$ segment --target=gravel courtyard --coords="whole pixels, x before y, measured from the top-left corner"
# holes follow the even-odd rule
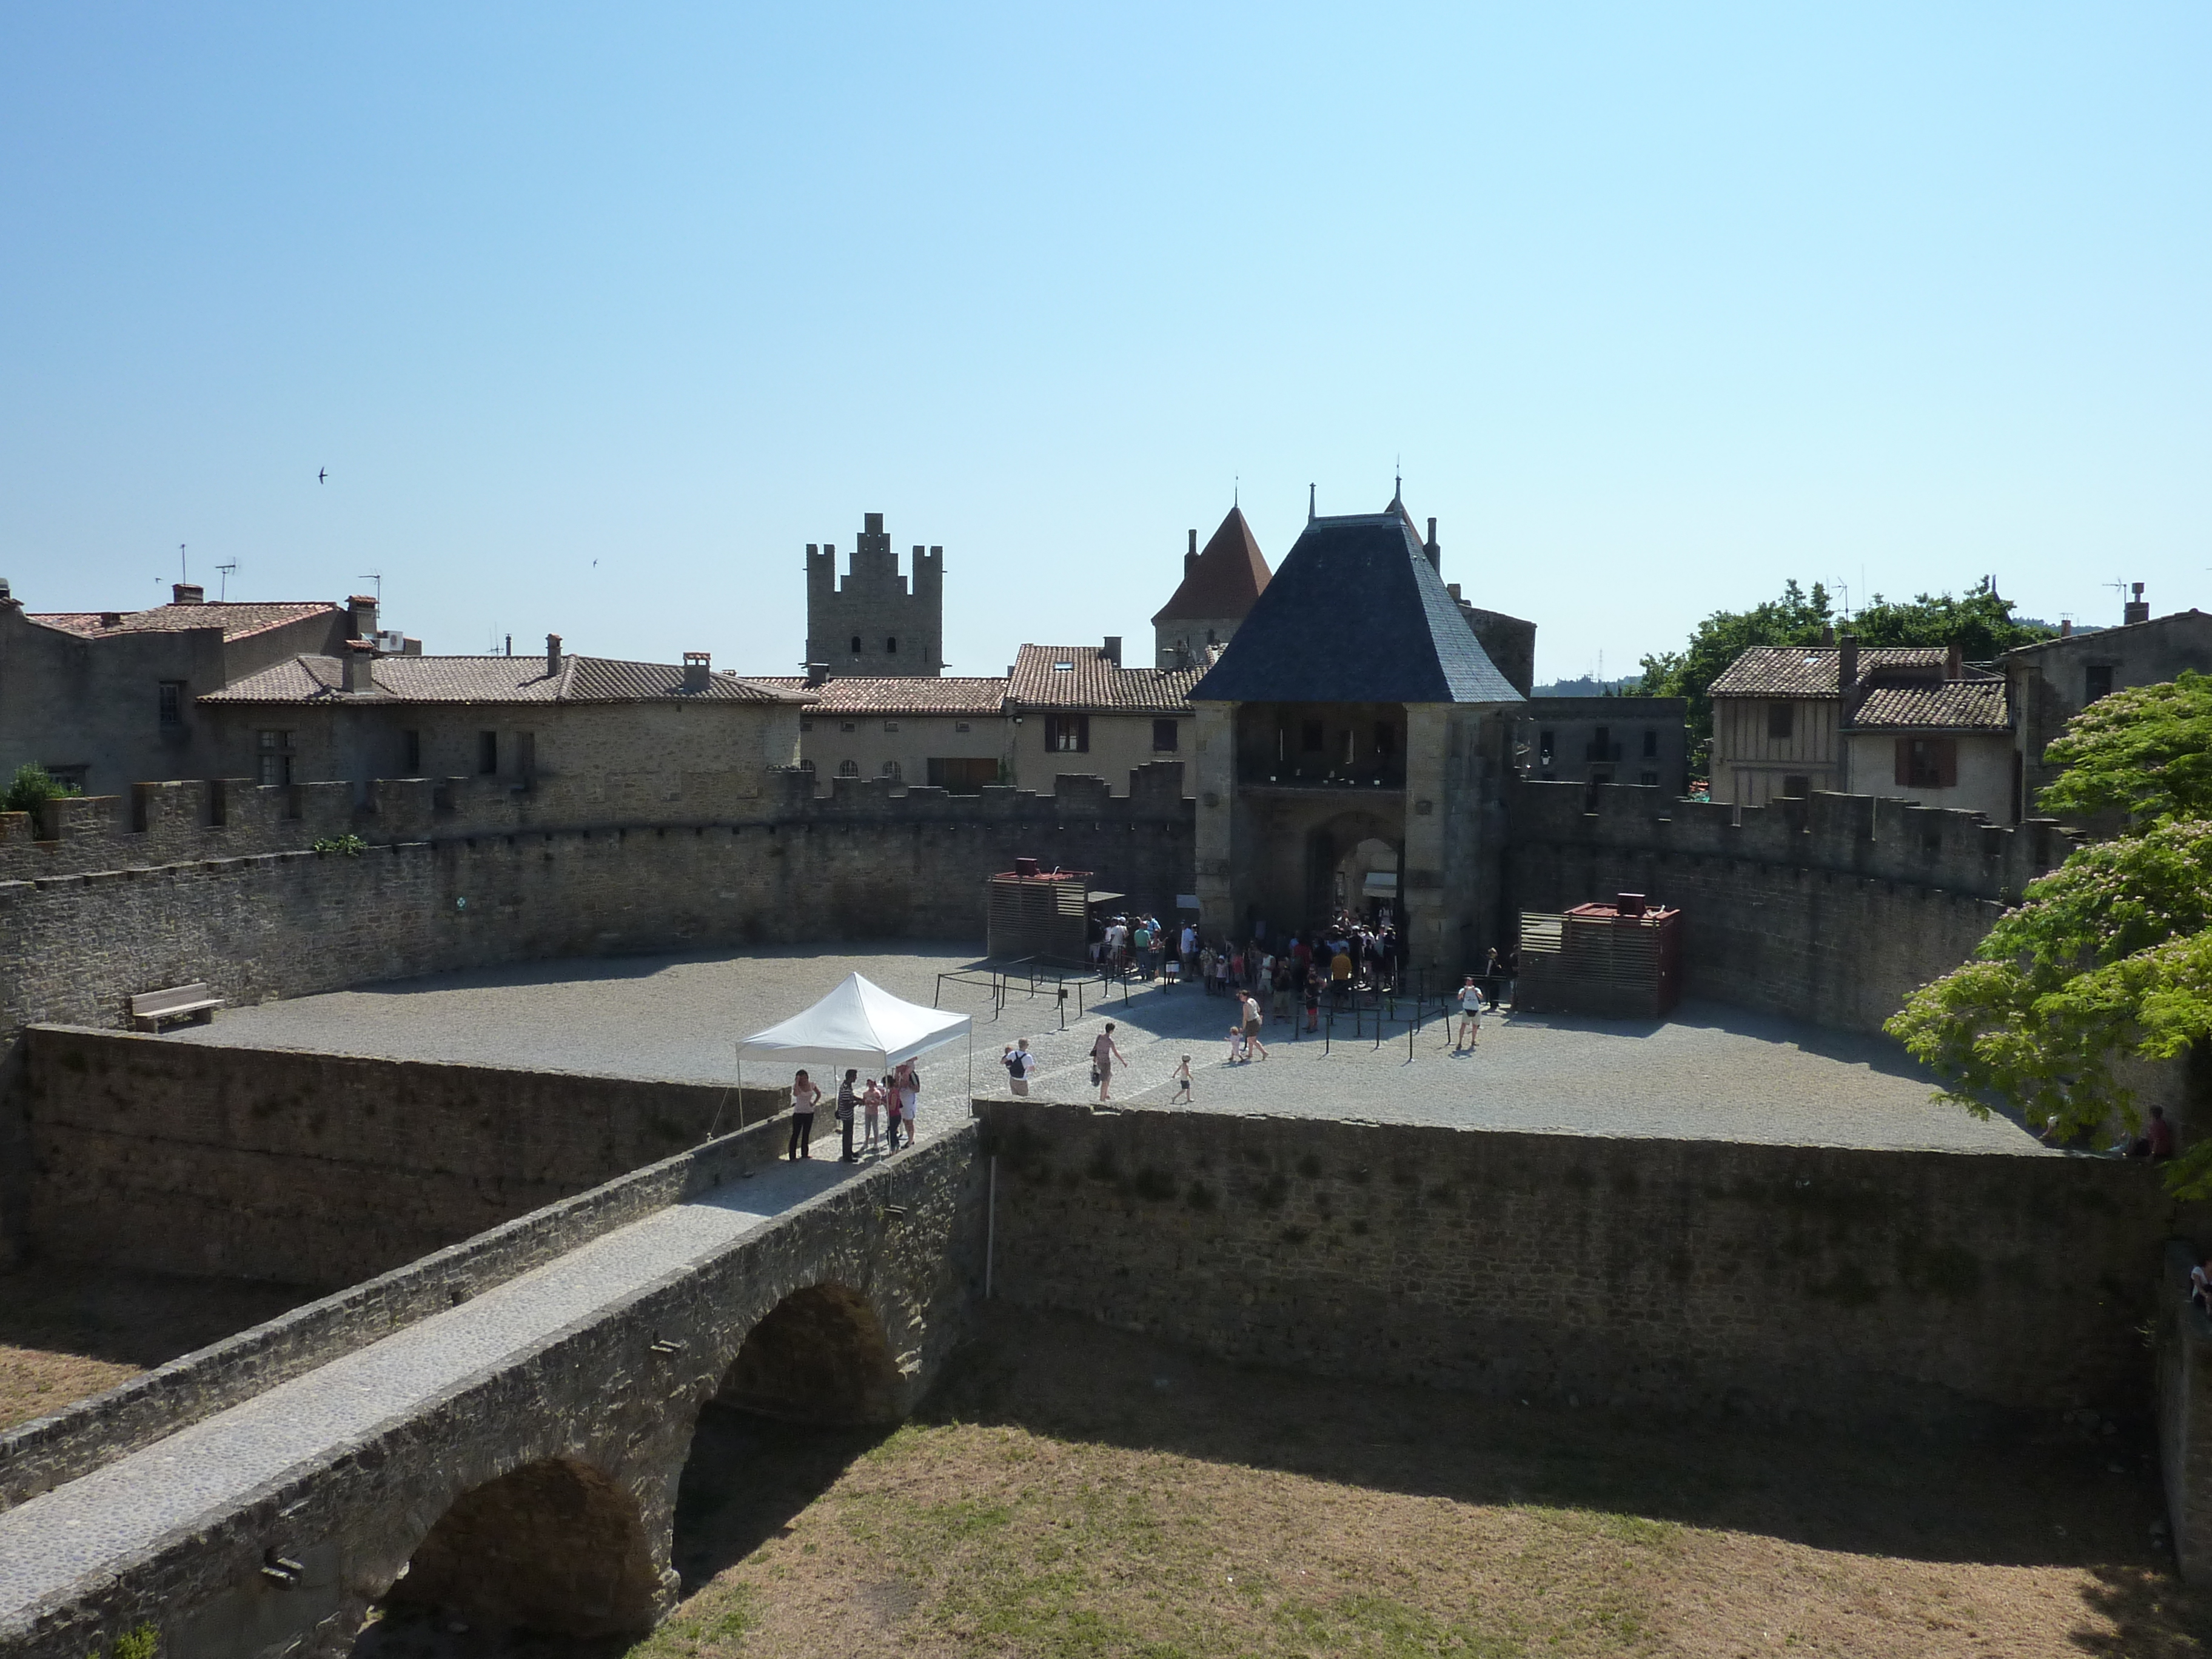
[[[1932,1083],[1891,1044],[1711,1005],[1687,1004],[1666,1022],[1613,1022],[1508,1013],[1486,1021],[1478,1051],[1455,1056],[1446,1027],[1432,1023],[1409,1044],[1402,1027],[1376,1048],[1370,1033],[1324,1046],[1270,1020],[1262,1033],[1271,1058],[1233,1067],[1224,1064],[1231,1005],[1191,987],[1133,991],[1128,1001],[1069,1009],[1065,1032],[1050,995],[1014,996],[997,1018],[983,986],[946,982],[941,1005],[975,1015],[975,1078],[977,1092],[1004,1093],[1000,1047],[1027,1036],[1042,1060],[1033,1093],[1047,1099],[1089,1100],[1088,1047],[1108,1018],[1129,1065],[1115,1075],[1115,1101],[1164,1106],[1177,1058],[1191,1055],[1196,1109],[1607,1134],[2049,1155],[2019,1125],[1998,1117],[1985,1122],[1929,1100]],[[711,1084],[733,1080],[735,1041],[804,1008],[856,969],[893,994],[928,1005],[941,974],[971,963],[973,947],[898,943],[880,949],[818,947],[552,962],[425,977],[224,1012],[167,1040],[447,1060]],[[924,1111],[951,1108],[967,1076],[966,1052],[955,1046],[925,1064]]]

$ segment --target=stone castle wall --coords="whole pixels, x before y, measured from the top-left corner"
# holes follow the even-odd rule
[[[651,1163],[780,1109],[783,1091],[658,1082],[494,1067],[172,1042],[128,1033],[40,1025],[26,1032],[24,1088],[32,1170],[23,1227],[39,1257],[162,1273],[236,1277],[331,1288],[384,1272]]]
[[[1659,788],[1524,781],[1508,790],[1509,831],[1503,882],[1509,929],[1520,911],[1555,911],[1631,890],[1682,911],[1687,994],[1846,1030],[1876,1031],[1911,992],[1963,961],[2028,883],[2061,861],[2075,845],[2054,821],[2034,820],[2016,828],[1989,825],[1976,814],[1863,796],[1815,794],[1809,800],[1748,808],[1670,799]]]
[[[2139,1414],[2148,1404],[2142,1337],[2161,1243],[2184,1221],[2154,1170],[2124,1161],[1468,1131],[994,1100],[979,1102],[987,1151],[998,1156],[994,1284],[999,1296],[1192,1345],[1236,1360],[1598,1405],[1847,1418],[2103,1408]]]

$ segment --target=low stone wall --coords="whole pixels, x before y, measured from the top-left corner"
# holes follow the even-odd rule
[[[2185,1579],[2195,1583],[2212,1583],[2212,1318],[2189,1302],[2190,1270],[2204,1255],[2186,1240],[2167,1243],[2160,1277],[2161,1305],[2155,1323],[2159,1442],[2164,1492],[2178,1564]]]
[[[725,1131],[769,1115],[788,1103],[786,1091],[727,1088],[492,1067],[178,1042],[151,1036],[40,1025],[26,1033],[23,1093],[33,1162],[21,1231],[33,1254],[102,1266],[335,1287],[392,1268],[700,1143],[716,1125]]]
[[[1997,1156],[1463,1131],[987,1100],[978,1106],[999,1164],[994,1274],[997,1295],[1188,1343],[1226,1357],[1310,1370],[1656,1409],[1851,1418],[2147,1407],[2141,1334],[2160,1246],[2180,1218],[2154,1170],[2124,1161],[2058,1156]]]
[[[769,1121],[714,1140],[428,1255],[137,1376],[112,1390],[71,1404],[60,1412],[0,1434],[0,1510],[12,1506],[438,1311],[453,1306],[646,1214],[708,1190],[775,1160],[783,1150],[783,1125]]]

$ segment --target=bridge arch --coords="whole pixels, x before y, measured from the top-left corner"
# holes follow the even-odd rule
[[[880,1317],[866,1295],[842,1284],[825,1281],[790,1292],[753,1326],[731,1362],[714,1397],[714,1403],[788,1421],[826,1426],[846,1426],[895,1422],[903,1414],[903,1380]]]
[[[661,1578],[636,1501],[629,1492],[596,1468],[572,1457],[536,1461],[461,1493],[423,1537],[386,1599],[388,1602],[450,1613],[472,1624],[586,1638],[641,1632],[652,1629],[660,1612]]]

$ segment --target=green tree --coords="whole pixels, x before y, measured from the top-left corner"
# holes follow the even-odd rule
[[[54,779],[41,767],[31,763],[18,767],[4,795],[0,795],[0,811],[27,812],[46,800],[73,796],[80,793],[76,786]]]
[[[2212,774],[2203,752],[2212,732],[2212,678],[2186,673],[2172,684],[2118,692],[2080,714],[2049,751],[2069,768],[2040,799],[2046,808],[2085,811],[2119,808],[2131,814],[2132,832],[2075,850],[2058,869],[2033,883],[1978,947],[1974,959],[1914,994],[1887,1028],[1945,1081],[1940,1097],[1985,1117],[1993,1101],[2015,1105],[2031,1125],[2072,1139],[2112,1120],[2139,1127],[2137,1103],[2117,1069],[2119,1058],[2174,1060],[2212,1036]],[[2212,1137],[2186,1150],[2168,1173],[2181,1196],[2212,1196]]]
[[[2141,824],[2180,815],[2212,816],[2212,677],[2185,670],[2171,683],[2123,689],[2091,704],[2069,722],[2066,732],[2046,747],[2046,759],[2067,769],[2039,798],[2045,812],[2088,815],[2118,811]]]
[[[1808,591],[1794,579],[1786,582],[1781,596],[1743,611],[1717,611],[1701,622],[1683,650],[1658,652],[1642,658],[1642,684],[1626,695],[1685,697],[1695,764],[1701,764],[1712,732],[1709,686],[1747,649],[1760,646],[1803,646],[1821,643],[1830,629],[1851,631],[1867,646],[1947,645],[1956,641],[1970,660],[1987,661],[2014,646],[2049,637],[2054,631],[2039,623],[2013,617],[2011,602],[2002,599],[1986,578],[1962,597],[1922,593],[1909,602],[1892,602],[1879,594],[1848,621],[1836,617],[1823,584],[1814,582]]]
[[[2012,616],[2012,603],[1998,595],[1986,577],[1964,596],[1919,594],[1910,602],[1893,602],[1876,593],[1846,626],[1866,646],[1946,646],[1957,641],[1967,660],[1988,662],[2013,647],[2053,636],[2054,629],[2039,622]]]
[[[1794,578],[1786,582],[1782,596],[1744,611],[1716,611],[1700,623],[1682,651],[1650,653],[1641,658],[1641,684],[1626,696],[1685,697],[1693,753],[1708,746],[1711,733],[1711,684],[1747,649],[1759,646],[1817,644],[1834,618],[1830,597],[1822,583],[1814,582],[1808,593]]]

